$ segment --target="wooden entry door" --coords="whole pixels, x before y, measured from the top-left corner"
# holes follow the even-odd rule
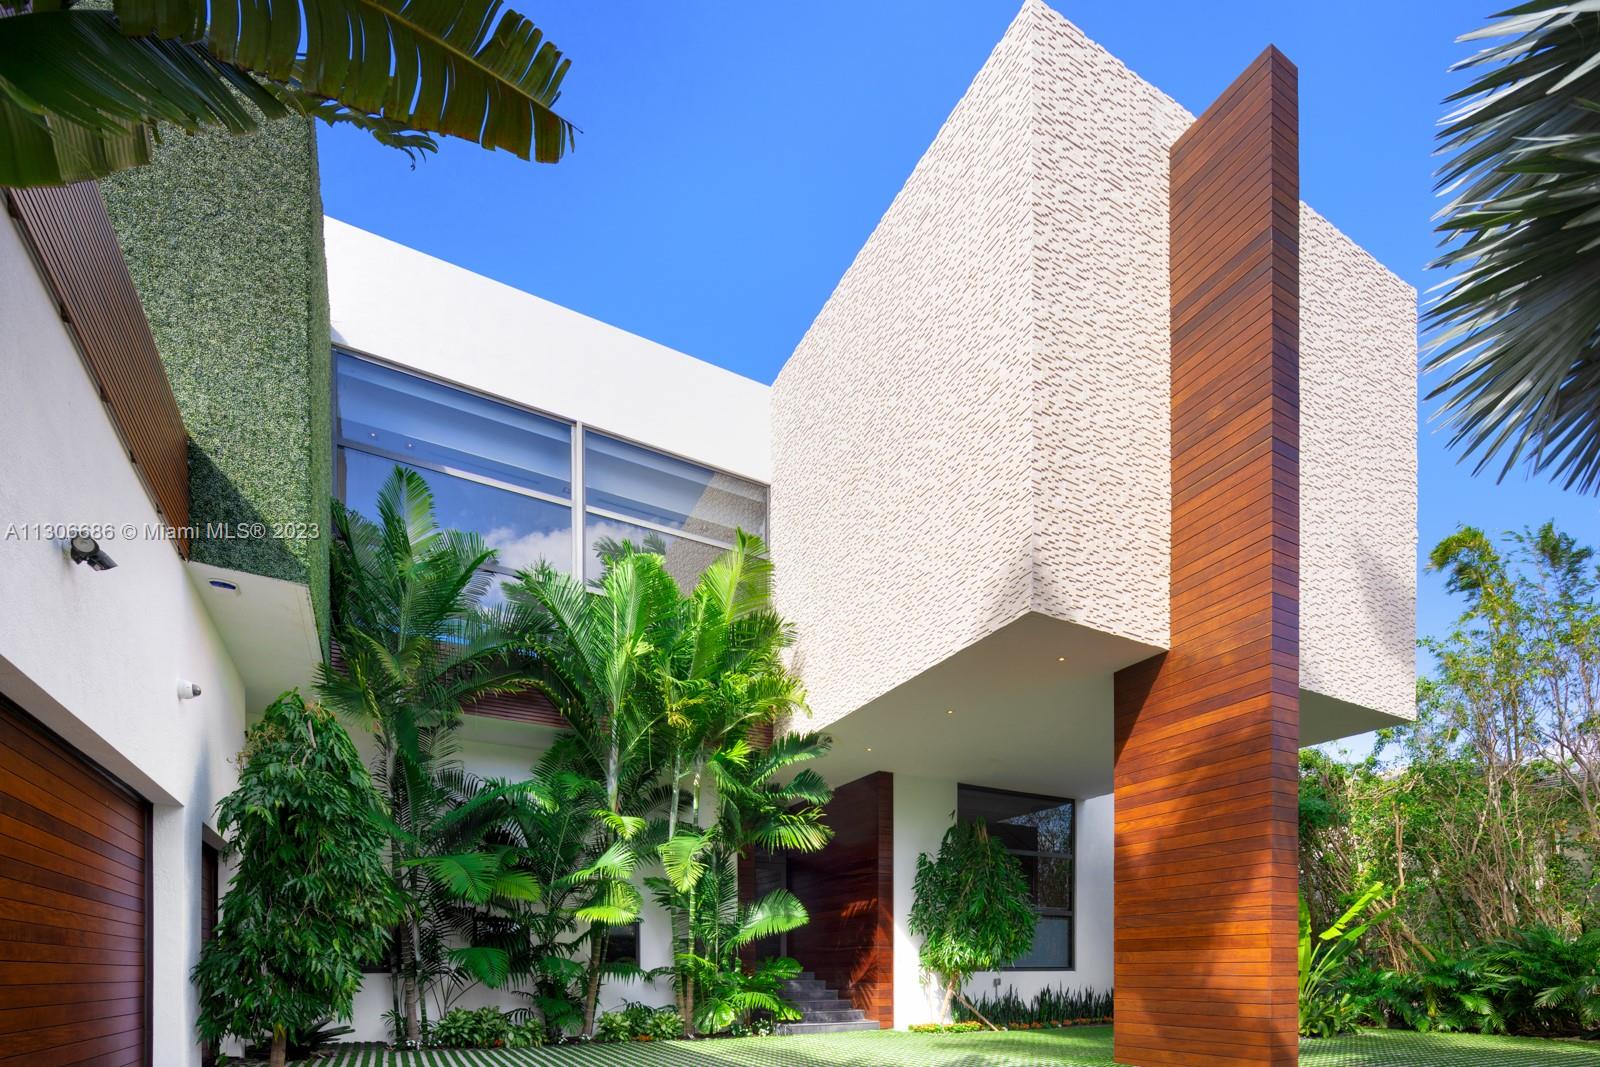
[[[149,805],[0,696],[0,1065],[128,1067],[150,1063],[148,965]]]

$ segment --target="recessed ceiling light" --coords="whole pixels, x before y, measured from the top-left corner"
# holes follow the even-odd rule
[[[865,750],[865,751],[870,752],[874,750],[870,747],[872,746],[867,746]]]
[[[1060,656],[1059,658],[1058,656],[1058,662],[1065,662],[1065,658],[1064,656]]]
[[[945,714],[953,716],[955,710],[951,709],[947,709]]]

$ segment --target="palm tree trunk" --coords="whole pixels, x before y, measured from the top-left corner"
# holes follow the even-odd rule
[[[286,1028],[280,1025],[274,1027],[269,1056],[269,1067],[286,1067],[287,1035]]]
[[[591,941],[591,949],[585,993],[583,1025],[582,1032],[584,1036],[593,1036],[605,947],[608,937],[608,928],[600,925],[595,931]]]

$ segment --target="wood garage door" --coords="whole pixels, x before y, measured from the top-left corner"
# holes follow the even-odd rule
[[[148,805],[0,697],[0,1065],[121,1067],[147,1063],[149,1030],[147,1006]]]

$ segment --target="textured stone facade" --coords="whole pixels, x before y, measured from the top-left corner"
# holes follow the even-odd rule
[[[772,539],[778,565],[780,606],[801,633],[796,659],[810,690],[815,725],[834,721],[1031,611],[1153,646],[1167,645],[1170,559],[1168,149],[1193,117],[1039,0],[1028,0],[779,374],[773,390]],[[1415,579],[1414,293],[1309,210],[1303,248],[1304,687],[1390,714],[1409,716]]]
[[[1301,546],[1302,688],[1402,718],[1414,718],[1417,465],[1416,448],[1416,292],[1309,207],[1302,205],[1300,224],[1301,268]]]

